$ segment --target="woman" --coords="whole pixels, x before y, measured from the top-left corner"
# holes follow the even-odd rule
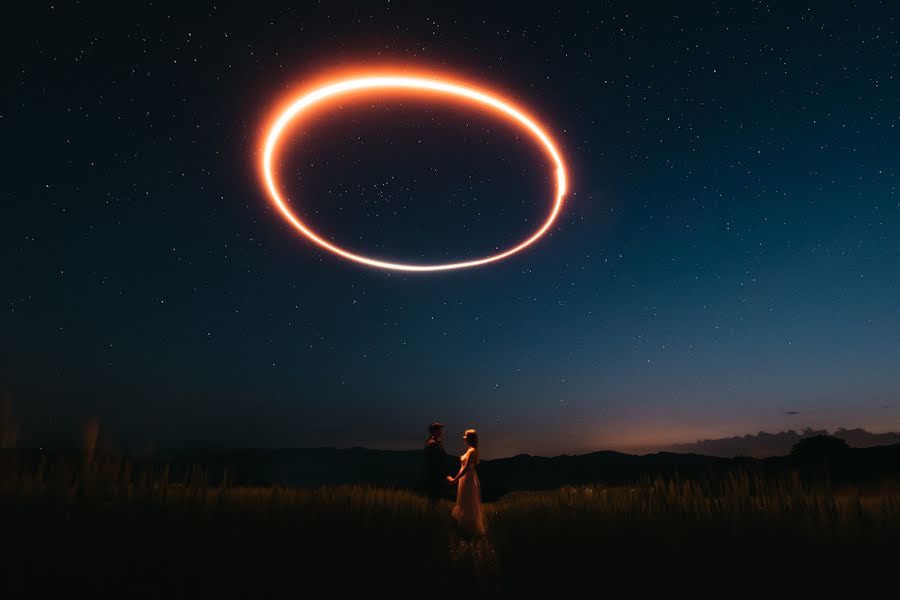
[[[475,469],[479,461],[478,450],[478,432],[474,429],[466,429],[463,438],[468,446],[467,451],[460,457],[461,465],[459,473],[455,477],[447,476],[447,480],[451,483],[458,483],[456,504],[451,512],[457,523],[462,534],[469,536],[480,536],[484,534],[484,527],[481,503],[480,484],[478,476]]]

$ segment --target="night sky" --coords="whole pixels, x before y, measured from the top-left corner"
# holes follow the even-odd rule
[[[460,448],[463,428],[479,428],[486,457],[642,448],[701,438],[805,427],[900,429],[900,197],[896,192],[900,134],[898,12],[888,3],[770,3],[611,4],[503,6],[387,2],[362,8],[325,2],[307,5],[156,3],[143,7],[59,2],[9,13],[0,117],[5,180],[0,232],[0,392],[11,404],[24,445],[76,442],[85,421],[93,418],[119,447],[132,449],[213,446],[420,448],[430,420],[448,423],[448,451]],[[367,268],[322,251],[292,229],[270,206],[257,170],[265,127],[291,92],[332,75],[365,70],[452,77],[477,83],[527,108],[554,135],[569,168],[571,194],[554,228],[533,246],[503,262],[463,271],[414,275]],[[508,123],[469,108],[394,94],[349,100],[292,130],[277,168],[294,209],[329,240],[378,257],[409,262],[440,262],[483,256],[525,238],[547,214],[553,191],[552,172],[539,147]]]

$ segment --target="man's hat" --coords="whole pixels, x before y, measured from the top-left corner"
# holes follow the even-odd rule
[[[440,429],[444,427],[445,425],[444,423],[436,422],[432,422],[429,427],[429,432],[433,432]]]

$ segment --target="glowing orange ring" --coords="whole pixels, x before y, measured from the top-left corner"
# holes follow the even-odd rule
[[[567,186],[566,170],[559,153],[551,139],[535,121],[505,101],[479,90],[450,82],[403,76],[375,76],[343,80],[320,87],[306,94],[292,103],[278,118],[268,133],[262,159],[262,173],[272,202],[287,220],[305,236],[320,246],[344,258],[378,268],[407,271],[438,271],[473,267],[501,260],[518,252],[532,244],[544,234],[556,219],[562,206]],[[440,264],[413,264],[397,263],[374,259],[347,251],[321,238],[300,220],[288,207],[279,193],[272,171],[273,157],[281,135],[288,124],[303,111],[318,102],[340,95],[362,90],[380,89],[397,88],[446,94],[472,101],[476,104],[486,105],[523,126],[543,145],[547,153],[555,164],[556,188],[555,200],[549,215],[540,228],[521,243],[503,252],[478,259],[461,262]]]

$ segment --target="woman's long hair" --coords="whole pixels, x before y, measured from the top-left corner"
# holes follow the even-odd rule
[[[478,432],[474,429],[469,429],[465,431],[464,436],[468,445],[475,449],[475,464],[477,465],[480,460],[478,448],[479,444]]]

